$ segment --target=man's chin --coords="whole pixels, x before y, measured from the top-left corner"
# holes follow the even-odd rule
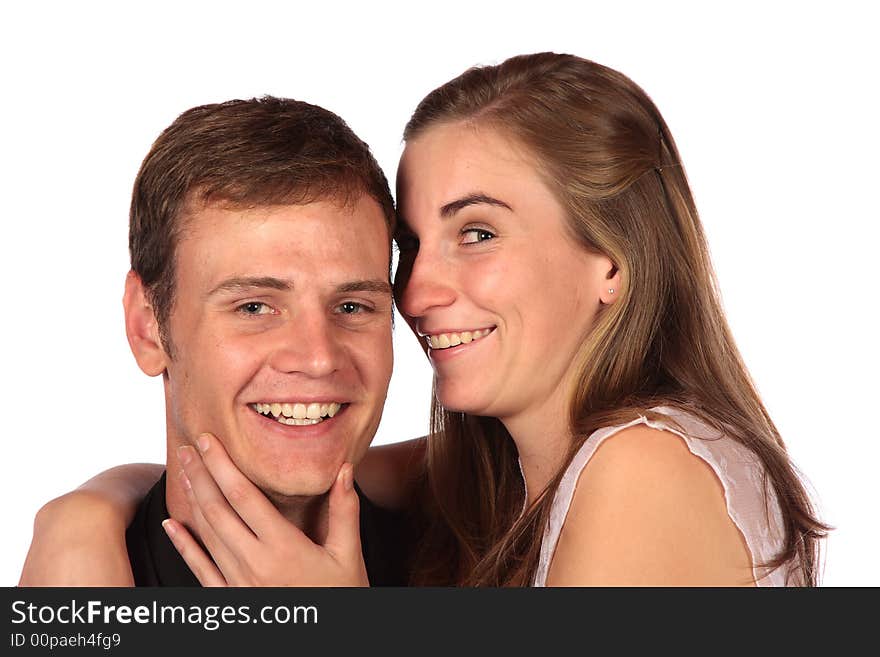
[[[336,473],[312,473],[307,477],[299,476],[293,477],[255,477],[251,479],[276,506],[282,505],[290,502],[303,501],[308,498],[326,495],[332,487]]]

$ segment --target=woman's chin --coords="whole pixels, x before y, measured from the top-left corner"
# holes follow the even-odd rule
[[[473,394],[460,389],[455,391],[445,391],[442,386],[438,385],[435,390],[436,397],[442,407],[447,411],[457,413],[463,413],[473,415],[492,415],[491,410],[488,408],[488,404],[484,403]]]

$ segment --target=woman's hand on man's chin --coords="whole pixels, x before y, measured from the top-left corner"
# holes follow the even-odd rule
[[[178,454],[183,470],[179,473],[192,513],[193,529],[201,539],[201,545],[184,525],[170,518],[162,524],[170,539],[203,586],[369,586],[361,548],[359,525],[359,499],[354,489],[352,465],[347,463],[342,464],[329,494],[328,529],[324,544],[317,544],[283,516],[258,488],[236,468],[220,442],[209,434],[203,434],[198,440],[200,452],[189,446],[181,447]]]

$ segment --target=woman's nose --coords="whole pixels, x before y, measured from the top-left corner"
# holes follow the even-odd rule
[[[433,308],[447,306],[453,303],[456,297],[454,282],[455,278],[454,268],[441,257],[435,257],[421,249],[412,257],[401,256],[395,280],[395,287],[397,294],[398,305],[403,314],[410,317],[421,317]]]

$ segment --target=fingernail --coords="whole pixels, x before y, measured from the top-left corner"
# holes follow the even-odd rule
[[[349,464],[344,465],[343,484],[346,491],[351,491],[353,487],[353,467]]]
[[[183,465],[189,464],[193,457],[191,448],[188,446],[180,446],[178,449],[178,457],[180,461]]]
[[[208,450],[210,443],[208,436],[205,434],[201,434],[197,440],[197,444],[201,452],[205,452]]]
[[[169,537],[173,539],[176,534],[176,529],[170,519],[166,519],[161,523],[164,530],[165,530]]]

